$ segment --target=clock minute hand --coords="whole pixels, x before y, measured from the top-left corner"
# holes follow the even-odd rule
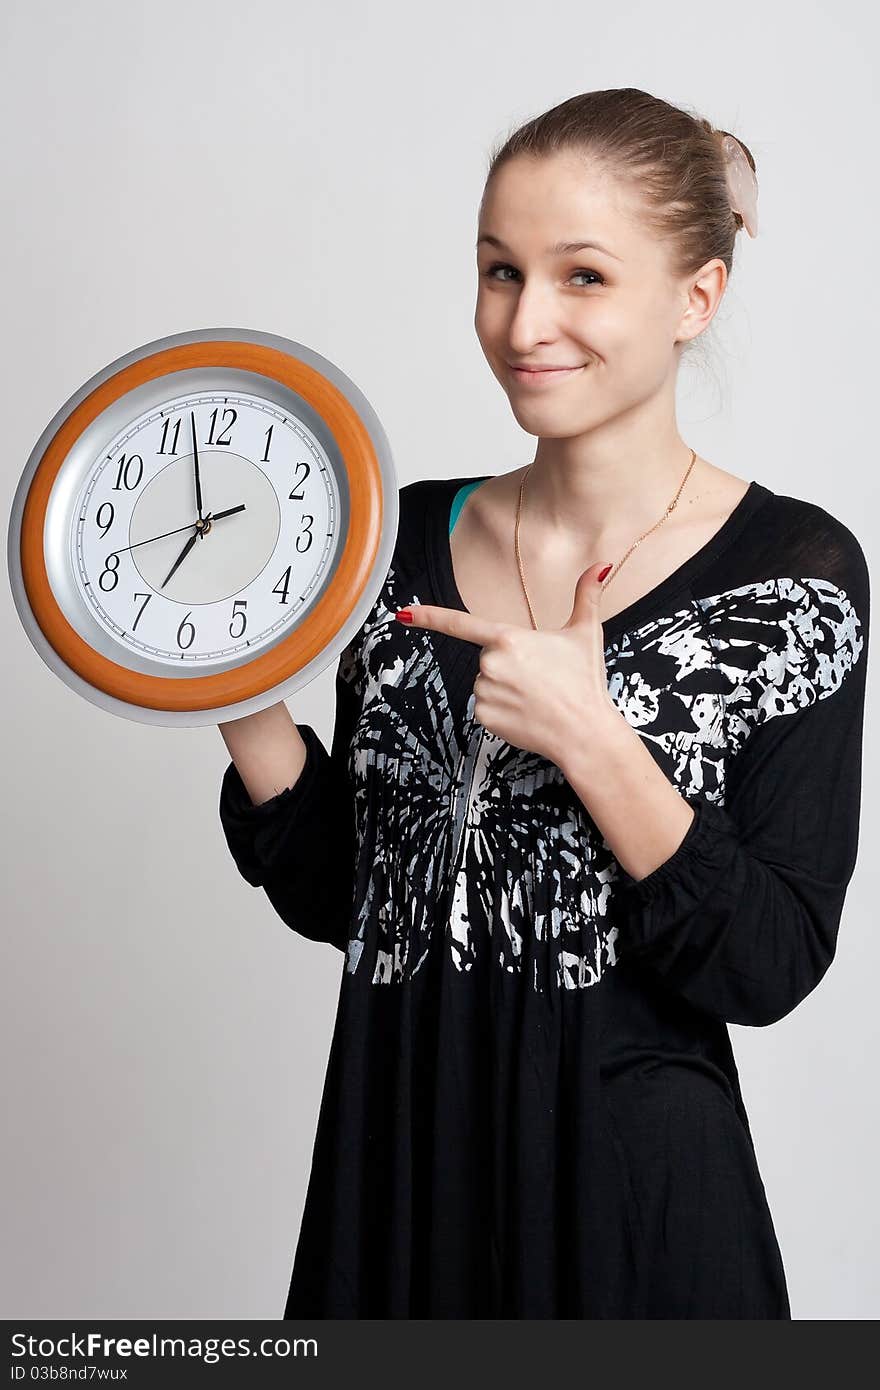
[[[194,413],[191,409],[191,421],[194,465],[195,485],[195,489],[199,521],[203,521],[202,506],[202,499],[200,481],[199,463]]]

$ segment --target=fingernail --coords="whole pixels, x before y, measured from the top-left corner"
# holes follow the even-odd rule
[[[598,575],[598,581],[600,582],[604,580],[606,576],[612,568],[612,564],[608,564]]]
[[[411,623],[413,620],[413,615],[411,610],[407,608],[396,612],[395,617],[402,622],[407,623]]]

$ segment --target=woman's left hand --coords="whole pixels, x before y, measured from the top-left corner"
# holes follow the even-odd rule
[[[564,769],[566,757],[580,751],[576,745],[613,711],[616,718],[621,718],[609,694],[604,659],[604,637],[597,606],[603,589],[598,576],[607,572],[608,565],[600,562],[586,570],[577,582],[571,617],[562,629],[538,630],[485,619],[464,611],[431,605],[412,605],[412,626],[436,631],[482,646],[479,671],[474,683],[474,715],[485,728],[513,745],[548,758]]]

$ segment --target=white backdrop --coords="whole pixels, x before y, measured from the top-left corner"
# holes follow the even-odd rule
[[[690,444],[720,467],[823,506],[853,529],[873,567],[878,494],[873,424],[878,354],[876,12],[860,3],[711,6],[700,4],[448,3],[441,9],[400,3],[296,5],[289,0],[153,0],[140,6],[109,0],[4,0],[2,33],[3,489],[7,515],[30,449],[57,408],[95,371],[142,342],[187,329],[233,325],[267,330],[304,342],[339,364],[374,405],[390,438],[400,481],[508,471],[532,460],[534,441],[518,427],[474,335],[476,217],[490,146],[522,120],[591,87],[637,86],[700,112],[750,145],[760,177],[760,238],[738,237],[734,274],[717,317],[680,377],[679,427]],[[78,698],[43,665],[20,626],[7,583],[0,598],[4,650],[3,943],[3,1318],[280,1318],[300,1220],[343,959],[337,950],[296,937],[234,869],[216,813],[226,749],[215,728],[172,731],[121,720]],[[877,744],[869,679],[861,853],[845,909],[836,961],[814,995],[771,1029],[730,1029],[796,1319],[875,1319],[880,1311],[877,1088]],[[332,668],[287,704],[329,744],[333,725]]]

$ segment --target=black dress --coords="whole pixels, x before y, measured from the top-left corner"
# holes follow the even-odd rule
[[[791,1318],[786,1281],[738,1081],[727,1023],[763,1026],[785,1017],[819,982],[830,963],[857,850],[869,594],[866,560],[852,532],[819,506],[752,484],[717,535],[652,591],[603,624],[608,685],[616,705],[696,814],[676,852],[640,882],[625,873],[557,765],[491,734],[472,716],[480,647],[396,621],[395,610],[419,602],[462,609],[448,546],[450,504],[466,479],[421,480],[401,488],[398,540],[381,594],[336,669],[336,725],[330,755],[309,725],[300,726],[308,757],[297,785],[254,807],[233,763],[225,769],[220,819],[238,869],[293,930],[343,951],[337,1016],[285,1318]]]

